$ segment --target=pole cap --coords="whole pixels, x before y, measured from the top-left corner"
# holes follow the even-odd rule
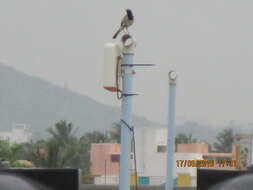
[[[171,72],[170,70],[168,74],[169,78],[169,82],[172,83],[176,83],[177,77],[178,77],[177,73],[173,70],[171,70]]]
[[[127,34],[126,34],[122,36],[121,40],[123,47],[123,53],[134,53],[134,50],[136,46],[136,43],[133,39],[131,35]]]

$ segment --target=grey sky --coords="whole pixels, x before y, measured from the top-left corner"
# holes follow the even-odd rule
[[[143,94],[135,98],[134,112],[161,123],[166,123],[168,86],[167,79],[167,74],[170,69],[175,69],[179,75],[177,104],[178,102],[177,115],[180,120],[194,120],[216,124],[223,124],[231,120],[247,122],[252,121],[253,103],[252,99],[253,95],[252,54],[253,49],[252,40],[253,29],[252,24],[253,8],[253,2],[248,0],[241,1],[235,0],[219,0],[205,1],[201,0],[169,1],[154,1],[134,0],[124,1],[108,0],[104,1],[98,0],[11,0],[7,1],[0,1],[0,60],[4,63],[29,74],[38,76],[54,83],[62,85],[67,80],[70,89],[92,97],[98,101],[112,105],[121,105],[114,95],[103,90],[102,85],[103,53],[103,43],[111,41],[112,34],[116,31],[125,8],[132,8],[135,14],[136,21],[131,31],[138,43],[135,60],[139,62],[146,62],[158,64],[155,68],[137,69],[135,84],[135,92]]]

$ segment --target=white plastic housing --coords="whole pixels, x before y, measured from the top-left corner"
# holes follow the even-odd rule
[[[119,67],[117,72],[117,64],[119,60],[119,56],[121,55],[121,50],[119,45],[115,43],[106,43],[104,47],[104,73],[103,82],[103,86],[106,90],[114,92],[118,90],[117,88],[116,81],[116,72],[118,75],[119,80],[120,78],[120,74],[119,69],[120,71]],[[121,87],[121,82],[119,82],[119,90]]]

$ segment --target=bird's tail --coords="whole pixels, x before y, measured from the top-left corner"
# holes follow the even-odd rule
[[[113,39],[117,38],[118,34],[122,31],[122,27],[113,35]]]

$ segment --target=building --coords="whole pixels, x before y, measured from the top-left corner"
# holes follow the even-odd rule
[[[230,170],[234,170],[237,168],[233,166],[235,163],[231,161],[233,161],[237,160],[238,150],[237,151],[237,147],[234,143],[232,146],[232,152],[230,153],[215,153],[211,152],[210,154],[208,144],[178,144],[177,147],[178,152],[193,153],[201,153],[204,160],[209,160],[213,161],[215,165],[211,167],[213,168],[211,169],[221,170],[225,170],[223,169]]]
[[[9,140],[10,142],[21,143],[29,142],[30,141],[32,136],[29,130],[26,126],[26,125],[21,124],[17,125],[18,124],[14,125],[11,131],[0,132],[0,138],[5,140]]]
[[[119,169],[120,149],[120,145],[116,143],[97,143],[91,145],[90,158],[91,162],[91,166],[90,170],[91,174],[95,176],[95,184],[118,184],[119,182],[118,175],[119,177]]]
[[[141,127],[135,129],[136,151],[137,165],[137,169],[139,180],[138,179],[139,184],[154,185],[163,185],[165,182],[167,164],[166,161],[167,153],[166,155],[167,139],[167,128]],[[200,143],[194,144],[178,144],[177,148],[177,152],[174,153],[174,163],[175,161],[174,176],[175,183],[179,186],[196,186],[197,168],[192,165],[185,164],[181,165],[180,163],[190,161],[196,163],[201,160],[206,160],[213,161],[214,165],[206,166],[206,168],[217,169],[236,169],[226,164],[223,165],[218,165],[219,161],[230,160],[236,160],[237,156],[235,144],[234,146],[233,144],[232,153],[210,153],[209,151],[208,144]],[[120,145],[113,143],[106,143],[104,144],[92,144],[91,151],[91,173],[98,176],[94,178],[96,184],[118,184],[119,166]],[[203,164],[202,168],[205,168]],[[184,182],[188,180],[188,183]]]
[[[136,147],[137,165],[138,175],[145,177],[145,176],[149,178],[149,185],[161,185],[165,183],[166,171],[167,164],[166,161],[167,153],[166,155],[167,139],[167,128],[152,128],[142,127],[140,128],[136,128],[135,132],[136,136]],[[178,177],[187,174],[191,179],[191,185],[194,186],[196,185],[196,175],[197,167],[177,167],[177,161],[182,160],[202,160],[203,158],[202,154],[198,152],[189,152],[175,152],[174,157],[175,164],[174,173],[174,180],[176,181]]]
[[[139,184],[144,183],[152,185],[161,185],[165,183],[166,169],[166,141],[167,135],[165,135],[164,130],[165,128],[139,128],[135,130],[136,138],[136,146],[137,168],[139,180]],[[90,159],[91,161],[91,168],[90,170],[91,174],[95,176],[95,184],[119,184],[119,168],[120,148],[120,144],[110,143],[98,143],[91,145]],[[192,167],[175,167],[174,174],[175,181],[179,174],[183,175],[188,174],[196,181],[196,168]],[[175,153],[175,164],[177,160],[199,160],[203,159],[202,154],[196,153],[180,153]],[[132,169],[133,172],[133,166]]]
[[[208,154],[209,153],[209,149],[208,144],[199,143],[196,143],[192,144],[178,144],[177,147],[177,152],[194,153]]]

